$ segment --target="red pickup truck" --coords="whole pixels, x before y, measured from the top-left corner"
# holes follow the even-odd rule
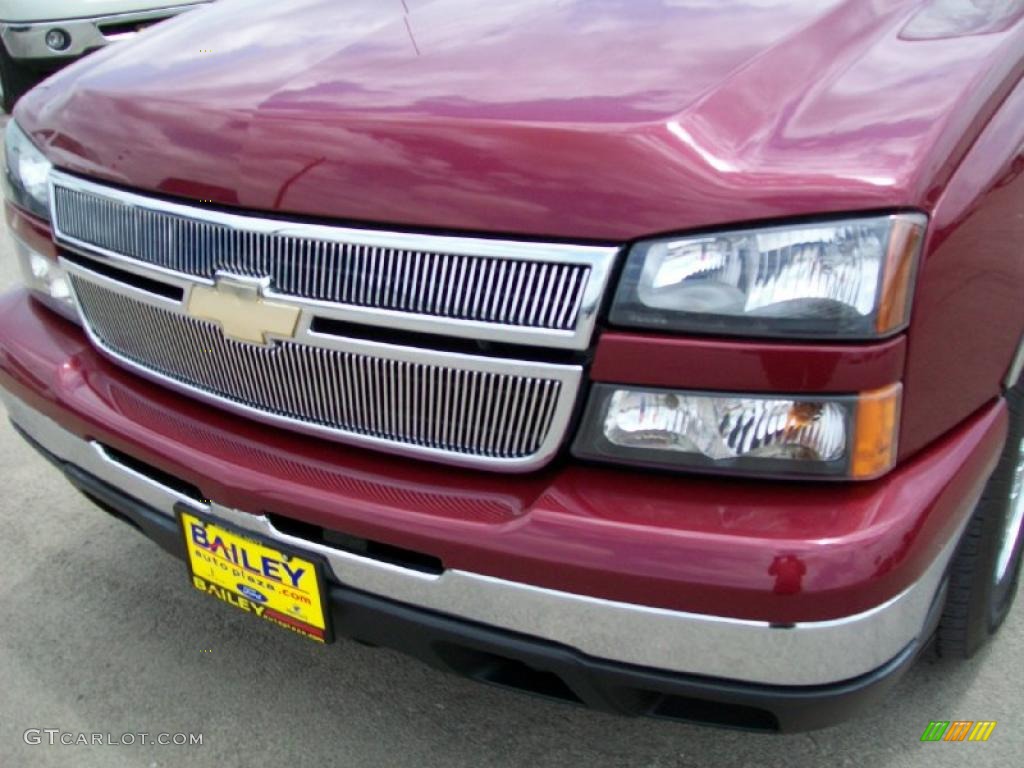
[[[229,0],[183,16],[68,69],[24,97],[6,131],[6,213],[26,285],[0,298],[0,388],[13,426],[92,500],[188,563],[165,576],[318,644],[343,636],[404,651],[458,675],[616,712],[774,730],[818,728],[877,702],[926,646],[947,657],[969,656],[1000,627],[1013,601],[1021,565],[1024,461],[1024,3],[936,0],[626,0],[259,3]]]

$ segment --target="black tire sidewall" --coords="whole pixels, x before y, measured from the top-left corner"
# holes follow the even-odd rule
[[[986,491],[986,497],[991,496],[991,501],[1001,500],[1001,509],[991,512],[993,528],[986,544],[991,544],[991,554],[983,560],[989,568],[988,577],[990,588],[987,602],[989,611],[988,622],[990,632],[996,631],[1006,618],[1013,603],[1020,577],[1023,558],[1024,536],[1018,537],[1007,571],[1002,580],[997,583],[995,572],[1009,518],[1013,513],[1010,501],[1016,470],[1022,459],[1021,443],[1024,438],[1024,384],[1019,384],[1007,393],[1007,399],[1010,421],[1006,445],[998,467],[990,482],[990,486]]]
[[[968,658],[974,655],[999,628],[1006,618],[1012,606],[1021,569],[1020,541],[1005,577],[997,584],[995,579],[997,563],[1011,509],[1010,498],[1015,471],[1021,458],[1021,441],[1024,436],[1024,385],[1019,384],[1004,394],[1009,414],[1008,433],[997,466],[990,477],[960,540],[949,571],[946,602],[937,632],[935,648],[940,656],[955,658]]]
[[[2,78],[3,94],[0,104],[6,113],[11,114],[17,102],[33,85],[36,79],[31,71],[10,57],[4,44],[0,40],[0,78]]]

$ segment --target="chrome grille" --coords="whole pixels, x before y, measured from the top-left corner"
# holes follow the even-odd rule
[[[59,236],[81,244],[176,272],[211,279],[219,270],[246,276],[270,277],[274,292],[317,301],[448,319],[544,330],[575,331],[593,278],[591,263],[502,257],[367,244],[353,231],[330,227],[304,227],[305,235],[289,234],[285,223],[232,215],[217,215],[202,210],[150,201],[152,208],[113,190],[107,195],[88,185],[66,186],[58,181],[53,184],[53,213]],[[460,238],[420,238],[456,244]],[[481,249],[487,248],[487,241],[466,241],[480,244]]]
[[[88,331],[96,344],[121,360],[197,391],[295,426],[312,425],[330,434],[366,437],[380,441],[382,446],[411,446],[457,456],[494,460],[517,460],[552,451],[561,438],[576,389],[562,378],[516,375],[526,364],[507,361],[508,374],[480,369],[480,359],[467,359],[465,367],[412,362],[388,356],[387,347],[374,345],[380,354],[363,354],[293,342],[262,347],[226,340],[217,325],[186,316],[168,300],[167,307],[108,284],[107,278],[72,271],[72,287]]]

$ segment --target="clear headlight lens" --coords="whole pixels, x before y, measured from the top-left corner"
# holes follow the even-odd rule
[[[866,339],[892,334],[908,323],[914,270],[926,227],[926,217],[918,214],[901,214],[817,224],[806,224],[640,242],[631,250],[611,313],[612,324],[645,328],[742,335]]]
[[[792,397],[714,394],[624,387],[603,384],[595,386],[582,430],[575,444],[574,453],[585,458],[610,459],[620,462],[726,472],[786,476],[828,476],[864,479],[876,477],[891,468],[895,460],[901,385],[854,397]]]
[[[10,232],[25,284],[40,301],[69,319],[78,322],[78,317],[66,272],[58,261],[47,235],[34,235],[32,229],[34,225],[24,223],[29,219],[20,213],[15,215],[26,229],[14,226]],[[5,138],[5,193],[13,204],[40,219],[49,220],[49,178],[52,165],[32,143],[16,123],[12,120],[7,123]],[[40,253],[40,248],[50,252]]]
[[[42,219],[49,220],[49,175],[53,166],[35,146],[20,128],[12,119],[7,125],[5,137],[5,191],[12,202]]]

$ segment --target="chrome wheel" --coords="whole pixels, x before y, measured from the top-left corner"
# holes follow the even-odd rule
[[[1009,501],[1009,507],[1001,545],[996,563],[995,576],[995,583],[999,584],[1004,580],[1010,567],[1021,534],[1024,521],[1024,441],[1022,439],[1019,450],[1019,457],[1013,475]]]

